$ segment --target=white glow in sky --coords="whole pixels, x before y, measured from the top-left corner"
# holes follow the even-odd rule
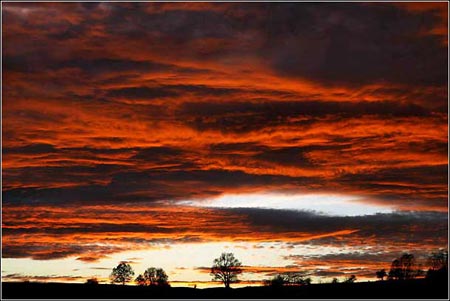
[[[219,208],[253,208],[276,209],[292,210],[311,211],[322,214],[340,216],[351,216],[370,215],[378,213],[390,213],[395,210],[390,207],[361,202],[365,199],[355,196],[324,194],[280,194],[270,193],[268,194],[227,194],[213,199],[197,201],[183,201],[182,204],[195,206]]]
[[[14,274],[31,277],[36,276],[73,276],[82,278],[72,281],[79,282],[84,282],[86,278],[96,277],[104,283],[108,283],[108,277],[112,270],[121,260],[129,261],[135,272],[135,277],[149,267],[162,267],[169,276],[169,281],[209,281],[213,278],[207,273],[201,272],[196,268],[203,267],[210,267],[214,259],[224,252],[232,252],[241,261],[244,266],[265,267],[283,267],[296,263],[291,259],[287,259],[286,256],[293,255],[316,256],[330,254],[338,254],[355,252],[360,249],[348,246],[342,247],[324,246],[320,248],[306,244],[298,244],[294,245],[281,242],[262,242],[258,243],[242,242],[210,242],[206,243],[190,243],[171,245],[159,245],[149,249],[120,252],[112,254],[95,262],[82,262],[73,257],[50,260],[34,260],[27,258],[2,258],[2,276],[8,278],[7,275]],[[270,278],[270,276],[263,274],[256,274],[247,272],[240,275],[239,280],[260,280]],[[172,286],[187,286],[184,284],[179,284],[172,282]],[[223,285],[211,283],[206,286],[221,286]]]

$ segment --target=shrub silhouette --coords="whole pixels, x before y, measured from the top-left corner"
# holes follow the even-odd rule
[[[384,269],[382,269],[376,272],[376,277],[382,281],[383,280],[385,279],[383,278],[387,276],[386,270]]]
[[[135,281],[137,285],[141,286],[145,286],[146,284],[145,279],[142,274],[140,274],[136,277]]]
[[[304,278],[305,274],[300,272],[294,272],[290,273],[287,273],[281,274],[274,276],[272,279],[264,281],[265,285],[274,287],[289,286],[296,286],[307,285],[311,284],[311,278]]]
[[[356,280],[357,279],[355,275],[352,275],[343,282],[348,283],[354,283]]]
[[[97,278],[93,277],[89,279],[88,278],[85,284],[92,285],[98,285],[99,283]]]
[[[242,265],[240,261],[234,257],[234,253],[222,253],[219,258],[214,259],[213,265],[211,269],[211,275],[213,276],[213,280],[220,280],[225,286],[225,288],[230,288],[230,284],[238,281],[237,276],[242,273],[242,269],[240,268]]]
[[[119,263],[117,267],[113,268],[110,278],[112,283],[122,283],[123,286],[127,282],[129,282],[134,274],[134,272],[131,266],[127,263],[123,261]]]
[[[266,286],[277,287],[281,287],[285,285],[287,281],[286,277],[282,275],[277,275],[275,276],[269,280],[265,280],[264,283]]]

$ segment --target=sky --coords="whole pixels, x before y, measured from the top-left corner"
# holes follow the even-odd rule
[[[50,281],[83,282],[94,276],[106,283],[111,270],[121,261],[128,261],[138,275],[151,266],[164,268],[172,285],[211,285],[210,266],[222,252],[232,252],[243,264],[242,285],[254,285],[279,273],[304,271],[316,282],[356,275],[358,280],[376,280],[375,271],[388,266],[404,252],[412,253],[423,263],[429,253],[448,246],[448,3],[442,3],[116,3],[2,3],[2,281]]]

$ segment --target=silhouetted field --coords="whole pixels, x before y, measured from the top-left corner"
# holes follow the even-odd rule
[[[423,279],[403,281],[386,281],[328,284],[314,284],[298,287],[248,287],[232,289],[218,288],[199,289],[179,287],[169,288],[148,287],[101,284],[97,285],[50,283],[17,283],[9,282],[3,283],[2,297],[5,299],[24,298],[36,299],[40,298],[51,299],[73,298],[78,299],[88,298],[93,299],[99,298],[106,299],[144,299],[159,298],[192,299],[205,298],[209,299],[252,298],[258,299],[321,298],[327,299],[354,298],[377,298],[428,299],[448,299],[448,281],[433,282]]]

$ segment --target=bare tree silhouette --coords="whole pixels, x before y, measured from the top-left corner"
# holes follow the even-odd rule
[[[404,253],[400,258],[400,262],[402,270],[402,274],[405,280],[406,279],[410,279],[415,277],[415,259],[413,254]]]
[[[234,253],[222,253],[219,258],[214,259],[213,265],[211,269],[211,275],[213,276],[213,280],[218,280],[222,281],[226,288],[230,288],[230,284],[237,281],[237,275],[242,273],[242,269],[240,268],[242,265],[240,261],[234,257]]]
[[[391,268],[388,275],[388,279],[395,280],[399,280],[412,279],[417,276],[417,271],[415,259],[413,254],[405,253],[401,257],[394,260],[391,265]]]
[[[391,268],[388,275],[388,279],[393,280],[398,280],[402,278],[402,272],[400,261],[399,259],[394,259],[391,265]]]

